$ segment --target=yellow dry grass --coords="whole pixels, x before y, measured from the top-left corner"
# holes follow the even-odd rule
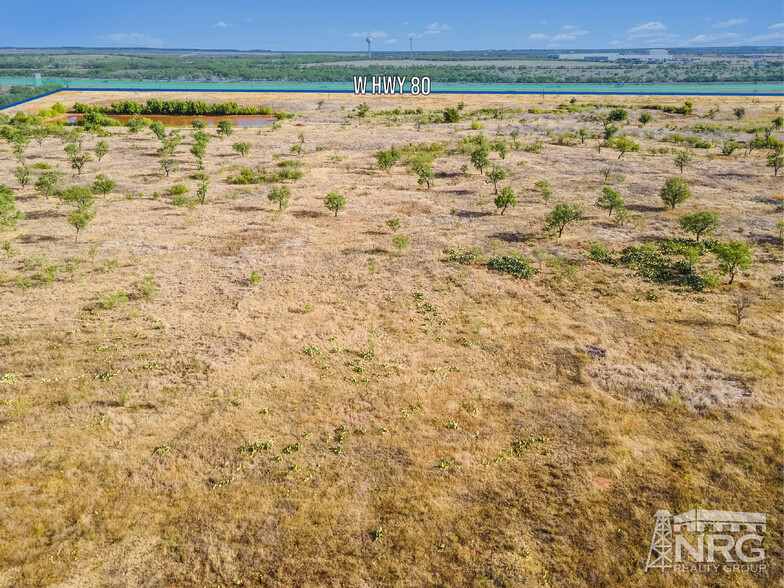
[[[697,121],[655,112],[641,153],[596,152],[595,143],[555,146],[545,135],[578,128],[578,115],[530,115],[481,120],[489,137],[519,127],[523,144],[545,140],[542,153],[513,151],[497,162],[508,170],[520,204],[499,216],[485,178],[460,172],[469,157],[455,154],[435,161],[436,186],[428,192],[399,164],[386,174],[375,167],[375,152],[393,145],[456,140],[475,135],[468,122],[424,127],[380,117],[346,119],[359,98],[309,95],[220,95],[190,97],[267,104],[299,115],[276,129],[244,129],[208,145],[204,171],[212,177],[206,203],[192,211],[172,205],[167,188],[180,181],[196,191],[189,136],[175,154],[184,167],[167,179],[159,169],[154,135],[110,128],[110,154],[77,177],[56,138],[28,148],[28,163],[46,162],[67,173],[70,184],[89,185],[99,171],[117,181],[116,193],[98,201],[99,214],[75,244],[63,209],[27,188],[16,192],[27,219],[2,236],[19,254],[1,255],[0,414],[0,585],[15,586],[772,586],[781,576],[782,325],[781,250],[774,226],[781,185],[757,151],[747,158],[698,155],[684,174],[695,195],[675,212],[662,210],[657,193],[665,178],[676,174],[671,155],[647,155],[665,128]],[[756,264],[736,282],[759,295],[747,321],[735,326],[725,285],[697,293],[646,283],[626,269],[590,262],[584,252],[595,241],[614,247],[679,236],[678,216],[707,208],[722,212],[721,240],[740,239],[754,246]],[[656,509],[678,512],[700,508],[768,512],[767,574],[661,576],[643,572]],[[480,247],[486,257],[514,252],[572,261],[578,268],[572,277],[550,264],[528,281],[441,260],[446,248]],[[280,215],[266,198],[268,187],[227,185],[237,166],[274,168],[280,156],[305,164],[288,209]],[[434,96],[430,98],[364,98],[375,109],[399,106],[435,109],[465,101],[465,112],[492,105],[540,107],[542,97]],[[594,205],[610,165],[612,184],[647,221],[644,227],[616,227]],[[542,235],[544,214],[561,201],[583,203],[587,219],[556,240]],[[772,119],[775,100],[745,101],[748,121]],[[385,220],[397,217],[412,244],[397,255]],[[0,183],[16,186],[10,148],[0,145]],[[347,207],[334,219],[321,200],[333,188],[347,195]],[[58,101],[107,102],[119,98],[100,94],[52,96]],[[553,183],[554,197],[544,203],[532,184],[541,178]],[[612,97],[612,103],[667,102],[663,97]],[[230,147],[237,140],[252,143],[251,155],[243,160]],[[731,124],[730,100],[724,98],[715,122]],[[129,299],[107,309],[107,295],[124,289]],[[520,456],[511,451],[513,442],[539,438]],[[151,275],[157,292],[146,298],[139,287]],[[288,155],[303,132],[306,155]],[[695,98],[697,116],[718,102]],[[585,353],[588,344],[606,351],[602,360]],[[53,283],[35,279],[55,264]],[[716,272],[709,255],[699,269]],[[25,110],[48,107],[48,97]]]

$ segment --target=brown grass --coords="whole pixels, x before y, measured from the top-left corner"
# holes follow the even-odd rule
[[[157,164],[155,136],[110,128],[110,154],[75,176],[57,139],[29,146],[28,161],[55,164],[73,183],[89,185],[98,171],[117,181],[116,193],[98,202],[99,214],[75,246],[65,210],[24,188],[16,197],[28,218],[3,237],[20,255],[0,260],[3,308],[0,351],[0,398],[0,586],[160,586],[249,585],[289,586],[772,586],[781,575],[782,289],[771,279],[781,272],[782,251],[774,227],[780,184],[757,151],[748,157],[708,157],[701,149],[684,174],[694,196],[675,212],[662,209],[657,193],[665,178],[677,174],[670,155],[649,155],[644,149],[670,145],[640,136],[644,151],[617,160],[616,150],[554,145],[545,135],[579,128],[578,115],[519,115],[503,120],[482,120],[489,138],[519,127],[523,144],[544,139],[542,154],[513,151],[502,161],[520,203],[500,217],[484,177],[459,172],[469,157],[457,154],[435,161],[436,186],[428,192],[399,164],[388,174],[375,169],[375,152],[394,144],[447,141],[475,135],[468,122],[417,128],[382,118],[345,119],[358,98],[332,95],[318,111],[316,95],[218,96],[214,100],[262,101],[299,115],[278,129],[240,129],[228,140],[211,139],[205,164],[211,181],[206,204],[191,211],[171,205],[168,188],[179,181],[196,190],[189,138],[176,150],[183,169],[166,179]],[[754,246],[756,263],[736,281],[760,297],[740,327],[733,322],[730,291],[723,286],[696,293],[644,282],[626,269],[590,262],[584,252],[594,241],[613,247],[679,236],[678,216],[707,208],[722,212],[721,240],[740,239]],[[642,574],[656,509],[678,512],[699,508],[768,512],[767,574],[734,576]],[[523,282],[488,270],[440,261],[446,248],[480,247],[486,256],[541,250],[579,265],[571,279],[545,263],[541,274]],[[272,168],[301,132],[305,133],[304,178],[292,184],[292,203],[282,215],[266,200],[267,186],[229,186],[232,165]],[[645,128],[659,137],[721,103],[716,123],[731,124],[730,104],[744,103],[749,121],[772,119],[774,100],[696,99],[695,117],[660,114]],[[433,96],[429,99],[365,98],[374,108],[419,105],[432,110],[464,100],[467,111],[491,104],[540,106],[542,97]],[[646,226],[617,228],[594,206],[610,164],[613,183]],[[561,200],[584,204],[588,218],[556,240],[542,235],[543,215]],[[412,244],[397,256],[385,220],[398,217]],[[348,206],[334,219],[321,201],[332,188],[346,194]],[[16,186],[10,149],[1,145],[0,183]],[[36,257],[59,268],[49,285],[36,280]],[[236,139],[252,143],[252,154],[243,160],[230,149]],[[544,203],[532,184],[549,180],[556,194]],[[51,97],[85,102],[117,99],[101,94]],[[614,103],[666,102],[658,97],[611,97]],[[517,457],[511,443],[547,436]],[[106,309],[106,295],[123,289],[129,300]],[[147,299],[139,286],[151,275],[158,291]],[[240,447],[271,440],[274,447],[251,454]],[[85,258],[72,275],[62,270],[71,255]],[[437,314],[417,305],[417,291],[437,308]],[[699,270],[716,272],[716,261],[706,255]],[[606,351],[601,360],[586,353],[587,344]],[[33,288],[21,288],[15,277],[32,277]],[[255,269],[263,281],[249,283]]]

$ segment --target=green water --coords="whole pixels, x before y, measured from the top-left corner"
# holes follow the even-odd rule
[[[784,95],[784,83],[652,84],[628,84],[624,85],[604,84],[526,84],[504,83],[493,84],[473,83],[440,83],[432,81],[432,93],[512,93],[516,92],[531,93],[541,93],[588,94],[593,93],[628,94],[704,94],[708,95],[735,94],[767,94]],[[353,84],[349,82],[202,82],[86,79],[65,79],[54,78],[43,80],[42,86],[60,86],[70,88],[164,90],[313,92],[321,93],[338,92],[353,92]],[[0,78],[0,85],[32,85],[32,78]]]

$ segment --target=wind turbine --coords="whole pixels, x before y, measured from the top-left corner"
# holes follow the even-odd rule
[[[373,40],[373,38],[369,36],[366,39],[366,41],[368,45],[368,59],[372,58],[371,57],[371,44]]]

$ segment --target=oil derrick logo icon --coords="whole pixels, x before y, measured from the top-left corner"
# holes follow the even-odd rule
[[[672,567],[672,540],[671,515],[669,511],[665,510],[660,510],[655,513],[655,525],[645,570],[646,572],[652,568],[658,568],[662,570]]]
[[[756,513],[695,509],[675,516],[665,509],[655,512],[655,522],[645,570],[655,569],[679,572],[765,572],[765,552],[762,533],[766,530],[766,513]]]

